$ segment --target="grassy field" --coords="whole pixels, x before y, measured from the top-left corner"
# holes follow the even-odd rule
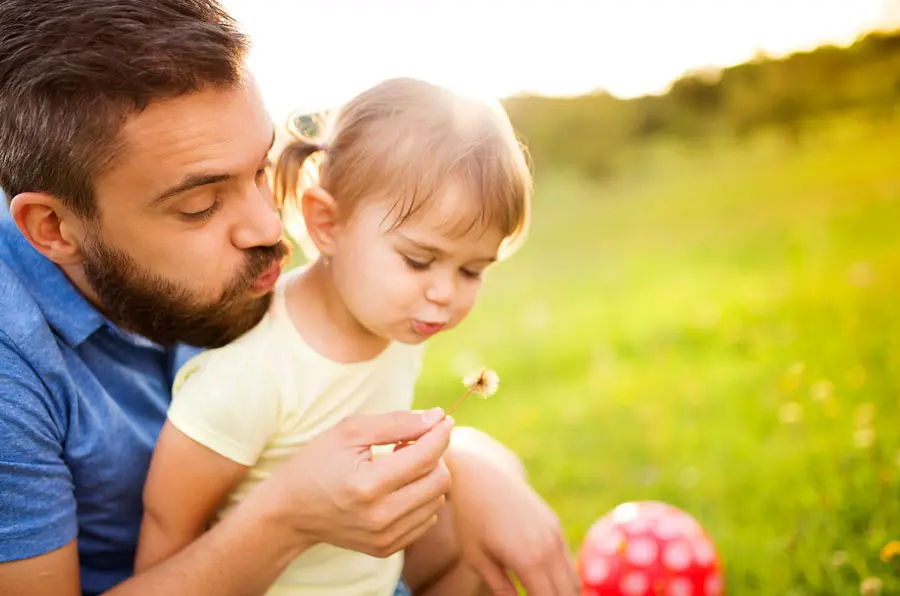
[[[874,575],[884,580],[884,594],[900,594],[900,561],[881,562],[879,549],[900,536],[900,174],[900,123],[880,129],[849,120],[824,124],[798,148],[773,137],[693,155],[663,147],[644,156],[626,178],[608,186],[592,185],[560,172],[538,172],[533,232],[523,251],[491,271],[478,306],[463,327],[432,342],[416,405],[450,405],[461,392],[461,375],[484,363],[500,373],[501,389],[492,400],[467,402],[456,414],[458,422],[488,430],[523,456],[537,488],[559,512],[575,552],[591,523],[621,501],[661,499],[692,512],[715,540],[725,565],[729,595],[857,595],[861,579]]]

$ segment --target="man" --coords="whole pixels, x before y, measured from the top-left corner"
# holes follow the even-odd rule
[[[452,423],[439,415],[407,412],[350,418],[305,446],[228,517],[185,550],[146,572],[133,577],[133,560],[141,516],[141,494],[152,449],[164,419],[174,372],[196,349],[223,345],[258,323],[270,302],[272,279],[287,252],[265,172],[274,132],[254,83],[245,71],[246,40],[214,0],[0,0],[0,186],[7,192],[0,222],[0,573],[2,594],[261,594],[289,560],[316,542],[327,542],[381,556],[407,548],[406,582],[415,594],[475,594],[483,581],[495,593],[515,593],[508,572],[515,573],[533,595],[578,594],[576,580],[555,516],[526,483],[517,460],[498,443],[468,428],[451,432]],[[369,445],[416,439],[416,443],[390,457],[341,475],[351,458]]]

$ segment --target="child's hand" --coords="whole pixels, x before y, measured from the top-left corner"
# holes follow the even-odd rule
[[[449,443],[453,420],[439,410],[422,414],[405,411],[379,415],[350,417],[308,443],[261,487],[277,509],[276,514],[303,536],[308,545],[323,542],[381,557],[388,556],[408,546],[434,525],[450,488],[450,475],[441,458]],[[406,448],[373,460],[370,446],[394,443],[402,441],[416,441]]]

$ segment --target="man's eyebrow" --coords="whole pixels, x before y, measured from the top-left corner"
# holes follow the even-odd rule
[[[196,188],[225,181],[231,178],[231,175],[219,174],[203,174],[199,175],[188,175],[182,181],[168,189],[159,195],[152,201],[151,206],[156,206],[174,196]]]
[[[233,176],[225,174],[202,174],[198,175],[188,175],[182,181],[166,190],[151,201],[151,207],[157,206],[161,203],[172,197],[187,191],[204,186],[229,180]],[[267,158],[269,153],[274,146],[276,138],[275,130],[273,129],[271,141],[263,156],[263,160]]]

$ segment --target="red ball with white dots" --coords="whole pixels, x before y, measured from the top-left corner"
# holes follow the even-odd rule
[[[578,566],[583,588],[582,596],[723,596],[725,592],[720,559],[712,541],[695,519],[676,507],[656,501],[641,501],[621,504],[590,527],[579,554]]]

